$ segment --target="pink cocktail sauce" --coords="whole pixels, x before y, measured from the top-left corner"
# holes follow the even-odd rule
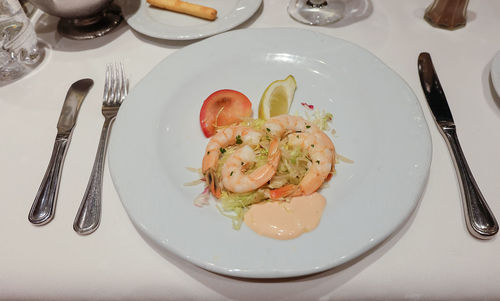
[[[276,239],[285,240],[295,238],[306,232],[308,232],[316,228],[320,221],[326,202],[326,198],[316,192],[306,196],[293,197],[288,202],[280,201],[272,201],[256,204],[251,206],[244,216],[244,221],[247,226],[260,235]]]

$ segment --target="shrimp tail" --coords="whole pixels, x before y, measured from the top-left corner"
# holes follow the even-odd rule
[[[275,189],[270,190],[269,194],[271,199],[274,200],[278,200],[289,196],[293,196],[299,190],[299,186],[297,185],[289,184],[282,187]]]
[[[208,170],[206,174],[206,182],[212,194],[218,199],[221,197],[221,189],[219,185],[214,171],[212,170]]]

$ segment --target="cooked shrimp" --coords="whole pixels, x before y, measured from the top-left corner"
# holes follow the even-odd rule
[[[281,137],[287,134],[300,132],[305,133],[312,133],[318,136],[322,143],[325,145],[335,153],[334,145],[330,139],[319,127],[312,123],[299,116],[285,115],[280,115],[269,119],[265,122],[264,127],[269,135]]]
[[[279,199],[285,197],[292,196],[307,195],[316,191],[324,182],[329,175],[334,165],[334,151],[323,141],[325,137],[322,137],[316,133],[296,133],[288,135],[288,143],[294,146],[298,146],[307,151],[308,155],[311,160],[310,166],[299,184],[295,185],[291,184],[270,191],[270,195],[271,199]]]
[[[204,173],[208,170],[216,167],[221,149],[230,145],[239,144],[249,145],[253,146],[258,144],[262,135],[262,133],[249,127],[241,126],[230,126],[219,131],[212,137],[207,145],[203,159],[202,166],[202,172]]]
[[[220,187],[218,187],[218,180],[215,174],[215,172],[221,151],[225,147],[236,144],[251,145],[256,145],[259,143],[262,133],[249,127],[235,125],[220,130],[214,135],[212,137],[207,145],[202,163],[202,172],[206,178],[207,184],[210,188],[211,192],[218,198],[221,196]]]
[[[312,123],[298,116],[286,115],[281,115],[270,118],[264,125],[264,127],[268,133],[272,136],[282,136],[287,133],[292,132],[302,132],[321,131],[318,127]]]
[[[242,193],[255,190],[267,183],[275,174],[280,160],[279,139],[275,138],[270,144],[268,152],[267,163],[259,167],[249,174],[245,174],[244,171],[245,166],[255,161],[256,156],[253,149],[247,145],[244,146],[231,155],[224,164],[221,171],[222,177],[222,184],[225,189],[237,193]]]
[[[315,135],[318,139],[317,143],[321,143],[331,150],[332,154],[332,161],[335,162],[335,148],[333,143],[329,137],[319,127],[312,123],[299,116],[284,115],[280,115],[269,119],[264,125],[264,127],[269,135],[274,136],[282,137],[287,134],[292,133],[309,133]],[[334,165],[332,165],[332,172],[334,169]]]

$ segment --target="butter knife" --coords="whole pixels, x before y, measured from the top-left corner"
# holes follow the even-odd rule
[[[28,216],[28,220],[35,225],[42,225],[46,224],[52,220],[54,216],[55,208],[59,186],[61,173],[66,151],[70,143],[72,131],[75,125],[80,107],[89,90],[93,85],[93,80],[89,79],[81,79],[71,85],[67,93],[62,109],[57,126],[57,133],[50,161]]]
[[[489,239],[498,232],[498,225],[496,220],[481,192],[473,176],[460,146],[454,121],[444,93],[435,70],[429,53],[421,53],[418,58],[418,69],[422,88],[435,120],[441,133],[444,137],[453,156],[456,170],[458,175],[461,191],[466,223],[469,231],[474,237],[481,239]]]

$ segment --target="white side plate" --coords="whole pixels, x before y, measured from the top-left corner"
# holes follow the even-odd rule
[[[189,2],[211,7],[218,11],[216,20],[210,21],[187,15],[152,7],[144,0],[120,0],[119,3],[122,8],[124,16],[128,24],[135,30],[150,37],[173,40],[186,40],[199,39],[229,30],[241,24],[247,20],[255,13],[262,3],[262,0],[190,0]]]

